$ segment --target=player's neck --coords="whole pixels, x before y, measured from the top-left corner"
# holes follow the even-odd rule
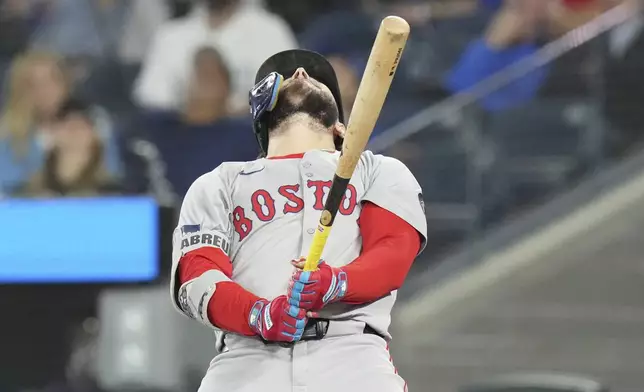
[[[267,153],[267,157],[283,156],[288,155],[302,153],[314,150],[335,150],[334,140],[332,134],[312,130],[305,125],[294,124],[288,128],[270,136],[270,140]]]

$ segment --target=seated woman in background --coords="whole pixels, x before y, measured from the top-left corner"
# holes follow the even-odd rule
[[[70,95],[72,90],[71,78],[61,57],[48,53],[32,52],[17,57],[11,67],[5,99],[5,105],[0,121],[0,196],[11,194],[43,166],[45,156],[52,144],[52,125],[57,112]],[[107,170],[117,176],[121,169],[118,147],[113,134],[113,126],[108,114],[102,108],[94,107],[92,111],[92,117],[101,138],[106,147],[105,156]]]
[[[186,97],[179,113],[184,123],[188,125],[200,126],[213,124],[232,115],[231,106],[231,93],[232,89],[230,71],[225,61],[219,52],[213,47],[206,46],[198,50],[194,56],[193,69]]]
[[[45,158],[45,166],[31,178],[24,188],[18,192],[16,196],[41,197],[72,196],[92,196],[119,193],[120,188],[114,177],[109,174],[104,162],[104,145],[94,123],[90,105],[78,100],[68,100],[59,110],[55,116],[52,128],[52,145]]]
[[[231,81],[229,70],[226,63],[216,48],[208,46],[199,49],[195,54],[189,88],[182,107],[176,111],[147,113],[141,127],[148,132],[147,138],[156,145],[166,166],[166,175],[175,192],[182,197],[195,179],[205,173],[212,170],[224,161],[252,160],[256,158],[258,153],[250,117],[230,114]]]

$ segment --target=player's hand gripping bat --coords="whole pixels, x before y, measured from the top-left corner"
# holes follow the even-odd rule
[[[338,164],[328,196],[304,266],[304,271],[311,271],[316,270],[336,215],[352,175],[373,130],[382,108],[400,59],[410,31],[410,25],[403,19],[396,16],[388,16],[382,21],[371,51],[357,94],[351,113],[344,139],[341,155]]]

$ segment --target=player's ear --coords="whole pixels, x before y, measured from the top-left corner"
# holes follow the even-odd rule
[[[342,138],[344,138],[346,130],[346,128],[344,124],[338,121],[332,127],[333,132],[334,136],[338,136]]]

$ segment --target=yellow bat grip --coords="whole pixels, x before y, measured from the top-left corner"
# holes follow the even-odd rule
[[[319,262],[321,258],[323,250],[327,241],[330,232],[331,226],[326,226],[319,224],[317,229],[314,234],[310,248],[305,263],[304,267],[304,271],[312,271],[316,270]]]

